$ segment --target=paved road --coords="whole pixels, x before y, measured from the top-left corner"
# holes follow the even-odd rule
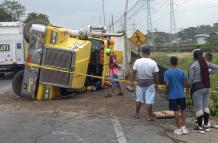
[[[134,110],[134,99],[133,95],[127,95],[123,97],[118,97],[106,98],[102,97],[103,91],[89,93],[84,96],[80,95],[72,99],[60,100],[48,102],[34,102],[28,99],[16,98],[11,90],[10,90],[10,79],[1,80],[0,87],[5,91],[7,96],[0,96],[0,143],[18,143],[16,142],[25,143],[60,143],[206,143],[204,142],[213,143],[217,143],[218,137],[217,138],[218,130],[214,129],[209,133],[202,135],[191,132],[189,135],[177,136],[172,133],[175,128],[175,124],[173,119],[161,120],[157,120],[154,122],[146,122],[144,114],[142,114],[141,118],[137,120],[132,117]],[[167,109],[167,101],[159,96],[157,96],[154,110]],[[191,129],[194,125],[194,120],[191,115],[188,119],[188,128]],[[9,87],[9,90],[6,90],[6,87]]]
[[[176,136],[171,133],[167,128],[172,125],[162,122],[162,125],[156,121],[156,123],[145,123],[143,119],[140,120],[136,120],[132,118],[126,118],[103,115],[98,116],[94,117],[87,117],[84,115],[73,112],[41,112],[19,111],[12,111],[5,108],[1,108],[0,113],[0,143],[17,143],[17,141],[24,143],[92,143],[203,143],[208,142],[213,143],[217,143],[217,131],[214,130],[210,133],[203,135],[191,133],[190,135],[182,136]]]
[[[15,143],[18,141],[24,143],[89,143],[152,143],[173,143],[174,141],[166,135],[165,131],[160,128],[147,124],[147,125],[142,122],[139,122],[133,119],[124,119],[116,117],[110,116],[98,116],[94,118],[87,118],[82,115],[79,115],[75,113],[57,112],[28,112],[30,111],[22,112],[18,111],[14,112],[8,111],[6,109],[0,111],[0,120],[1,118],[0,127],[0,143]]]

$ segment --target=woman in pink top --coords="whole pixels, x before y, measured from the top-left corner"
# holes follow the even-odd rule
[[[116,55],[112,52],[110,56],[110,61],[109,65],[110,71],[110,77],[114,79],[118,79],[118,75],[120,71],[119,70],[118,64],[117,63],[117,59]],[[118,92],[120,93],[116,94],[122,96],[123,95],[121,87],[119,82],[115,80],[113,80],[111,81],[112,87],[112,93],[114,93],[114,91],[116,88],[120,91]]]

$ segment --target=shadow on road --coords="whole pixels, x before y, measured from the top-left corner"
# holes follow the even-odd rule
[[[12,80],[14,76],[14,73],[10,73],[2,74],[0,72],[0,80]]]

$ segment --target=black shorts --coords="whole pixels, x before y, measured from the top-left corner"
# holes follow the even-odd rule
[[[174,111],[185,110],[186,108],[186,98],[180,98],[176,99],[169,99],[169,109],[170,111]]]

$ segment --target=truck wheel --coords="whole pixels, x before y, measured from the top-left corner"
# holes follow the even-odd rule
[[[21,96],[21,92],[23,79],[24,71],[20,71],[16,73],[12,81],[12,87],[17,96]]]
[[[38,19],[36,19],[31,21],[25,25],[23,33],[24,35],[24,37],[27,43],[29,43],[30,30],[33,24],[39,24],[47,26],[49,25],[49,22],[44,20]]]

